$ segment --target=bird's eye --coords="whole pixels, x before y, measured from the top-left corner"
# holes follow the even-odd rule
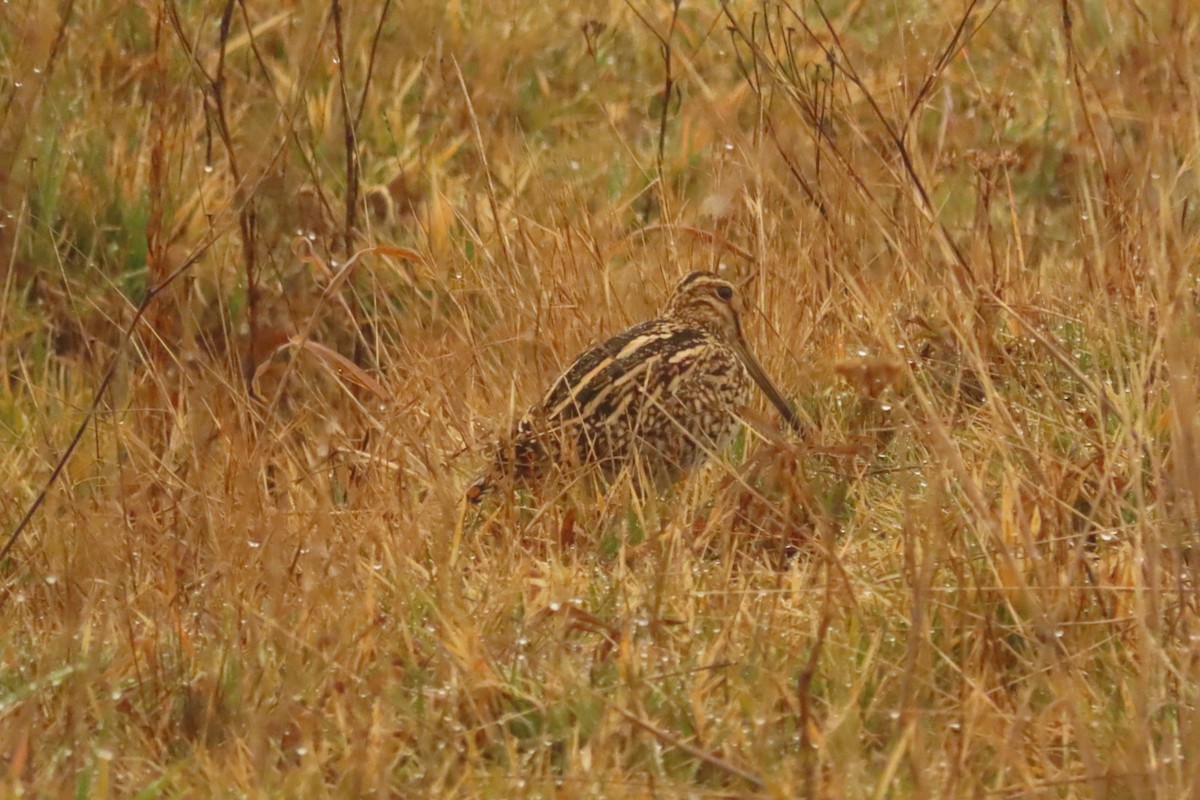
[[[733,291],[732,287],[725,285],[717,287],[717,293],[720,299],[724,301],[730,301],[733,296]]]

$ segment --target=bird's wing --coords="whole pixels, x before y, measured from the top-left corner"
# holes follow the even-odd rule
[[[586,350],[554,383],[539,406],[540,416],[545,420],[560,423],[579,418],[589,418],[608,415],[603,409],[618,406],[620,398],[650,388],[670,371],[661,369],[668,363],[670,354],[684,351],[702,342],[706,336],[703,332],[670,324],[660,319],[653,319],[635,326]]]

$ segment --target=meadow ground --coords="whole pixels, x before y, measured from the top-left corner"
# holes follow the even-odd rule
[[[0,17],[0,523],[17,537],[0,563],[0,795],[96,797],[365,796],[1185,797],[1200,787],[1198,544],[1200,477],[1197,157],[1200,153],[1200,20],[1187,0],[626,2],[195,3],[6,0]],[[620,482],[604,495],[524,496],[465,510],[461,494],[497,435],[582,346],[650,314],[677,277],[701,267],[751,279],[747,337],[810,426],[804,437],[785,433],[762,403],[731,451],[663,497],[640,502]]]

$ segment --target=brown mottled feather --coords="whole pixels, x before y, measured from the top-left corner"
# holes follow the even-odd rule
[[[518,421],[508,441],[499,446],[489,469],[467,491],[473,502],[500,482],[537,483],[551,468],[596,467],[609,478],[638,456],[658,483],[668,482],[704,462],[710,454],[725,447],[738,429],[740,411],[749,401],[753,383],[759,384],[792,425],[797,424],[793,413],[750,354],[743,341],[739,320],[740,303],[733,285],[708,272],[693,272],[677,285],[660,316],[637,325],[584,351],[551,386],[545,396]]]

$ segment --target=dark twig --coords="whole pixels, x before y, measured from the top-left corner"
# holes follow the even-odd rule
[[[664,69],[664,79],[661,105],[659,111],[659,125],[657,151],[657,171],[660,193],[664,186],[664,178],[665,140],[672,94],[675,89],[675,82],[672,63],[672,41],[677,22],[682,0],[672,0],[672,14],[666,35],[659,32],[649,19],[644,16],[631,0],[626,0],[626,4],[649,32],[658,40],[663,59]],[[647,194],[647,207],[643,216],[644,220],[648,220],[652,196]]]
[[[664,176],[663,167],[665,148],[665,138],[671,98],[675,85],[672,69],[672,48],[671,44],[682,0],[673,0],[672,16],[666,36],[661,42],[664,66],[663,102],[660,111],[660,118],[657,155],[660,181]]]
[[[341,4],[340,0],[332,0],[332,13],[334,24],[336,53],[342,109],[344,143],[346,154],[346,170],[347,188],[345,204],[344,241],[345,252],[351,253],[354,249],[359,182],[359,160],[355,128],[356,117],[352,114],[347,86]],[[365,102],[366,86],[362,95]]]
[[[354,125],[356,129],[360,123],[365,107],[368,91],[373,77],[376,60],[377,51],[383,28],[392,0],[385,0],[379,18],[373,37],[368,59],[367,72],[365,77],[357,111],[355,116]]]
[[[955,55],[967,41],[971,39],[991,17],[999,6],[999,2],[995,3],[992,8],[968,34],[968,24],[974,11],[980,0],[970,0],[967,8],[934,66],[929,72],[913,100],[899,136],[904,138],[925,99],[931,94],[938,80]]]
[[[818,0],[814,4],[833,43],[832,47],[826,46],[787,0],[781,0],[782,4],[805,30],[813,42],[823,50],[829,63],[838,64],[842,73],[860,92],[878,121],[882,124],[900,159],[904,172],[919,200],[919,205],[940,235],[940,239],[952,256],[957,270],[953,273],[961,289],[970,296],[976,286],[975,274],[970,264],[937,216],[937,211],[913,163],[902,132],[898,130],[882,109],[855,69],[835,26]],[[977,0],[972,0],[964,19],[956,29],[955,40],[960,40],[957,31],[965,29],[967,19]],[[979,29],[973,28],[972,35]]]

